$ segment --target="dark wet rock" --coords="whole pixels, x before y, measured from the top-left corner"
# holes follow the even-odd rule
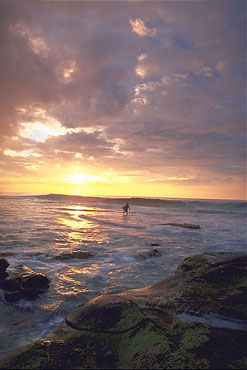
[[[139,257],[143,258],[154,257],[158,257],[162,255],[161,253],[158,249],[154,248],[155,249],[148,249],[138,250],[137,253]]]
[[[9,264],[7,260],[3,258],[0,258],[0,281],[5,279],[5,278],[9,276],[9,275],[6,271],[7,267],[8,269]]]
[[[176,272],[177,275],[182,274],[186,279],[190,278],[196,281],[201,281],[209,283],[226,283],[233,278],[242,277],[247,277],[247,272],[246,268],[247,264],[247,255],[244,255],[236,253],[211,253],[205,253],[201,255],[196,255],[185,259],[183,263],[180,264]]]
[[[0,272],[0,281],[1,281],[5,279],[10,275],[5,271],[6,272]]]
[[[0,258],[0,272],[5,272],[9,265],[8,261],[4,258]]]
[[[126,291],[122,293],[97,297],[79,306],[67,316],[66,322],[56,328],[44,338],[3,360],[0,364],[1,369],[9,368],[14,369],[26,368],[39,369],[71,368],[138,369],[159,369],[238,369],[247,367],[246,349],[247,309],[245,302],[247,285],[246,269],[247,263],[246,255],[234,253],[205,253],[187,258],[181,263],[173,276],[149,287]]]
[[[91,252],[85,251],[71,251],[69,252],[61,253],[61,254],[54,257],[53,258],[53,259],[60,260],[70,259],[74,258],[81,259],[85,259],[91,257],[92,257],[96,254]]]
[[[7,302],[15,302],[21,299],[36,299],[39,295],[41,293],[47,290],[50,282],[46,275],[42,273],[36,272],[30,268],[24,265],[19,265],[9,270],[9,277],[0,283],[0,290],[2,294]]]
[[[200,229],[200,225],[190,224],[186,223],[180,224],[182,223],[165,223],[160,225],[163,225],[176,226],[184,228],[195,229]]]
[[[0,251],[0,257],[8,257],[13,255],[13,253],[11,252],[6,252]]]

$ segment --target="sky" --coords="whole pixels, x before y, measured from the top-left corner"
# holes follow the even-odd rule
[[[246,1],[239,0],[147,1],[76,1],[0,0],[0,114],[0,192],[19,192],[39,194],[50,193],[93,195],[234,199],[246,199]]]

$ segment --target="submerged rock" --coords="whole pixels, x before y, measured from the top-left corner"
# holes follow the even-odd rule
[[[6,252],[0,251],[0,257],[8,257],[13,255],[13,253],[11,252]]]
[[[61,254],[54,257],[52,258],[58,260],[73,259],[71,258],[83,259],[87,258],[92,257],[96,254],[91,252],[85,251],[72,251],[68,252],[62,253]]]
[[[39,369],[71,368],[101,368],[110,369],[133,368],[197,369],[217,369],[247,368],[246,350],[247,308],[245,302],[247,286],[246,268],[247,264],[247,256],[236,253],[204,253],[187,258],[181,263],[173,276],[149,287],[126,291],[120,294],[100,296],[89,301],[78,307],[67,316],[66,322],[55,329],[43,339],[21,350],[17,353],[3,360],[0,364],[1,369],[9,368],[14,369],[26,368]]]
[[[182,223],[165,223],[160,225],[164,225],[175,226],[186,228],[193,229],[200,229],[200,225],[190,224],[186,223],[180,224]]]
[[[39,294],[47,290],[49,286],[50,281],[45,274],[36,272],[27,266],[23,265],[18,265],[10,270],[9,277],[4,280],[0,283],[0,291],[4,298],[8,302],[15,302],[21,299],[28,299],[32,300],[38,298]]]
[[[154,248],[155,249],[147,249],[139,250],[137,251],[137,255],[142,258],[155,257],[160,257],[162,255],[160,251],[158,249]]]

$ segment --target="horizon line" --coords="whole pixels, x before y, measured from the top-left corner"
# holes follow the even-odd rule
[[[75,194],[55,193],[35,193],[13,192],[1,192],[0,190],[0,196],[26,196],[55,195],[74,196],[84,197],[95,198],[121,198],[125,199],[130,198],[136,198],[157,199],[177,199],[181,200],[185,199],[196,200],[211,200],[240,201],[247,202],[247,199],[234,198],[208,198],[180,197],[162,196],[156,197],[156,196],[134,195],[109,195],[104,194],[98,195]]]

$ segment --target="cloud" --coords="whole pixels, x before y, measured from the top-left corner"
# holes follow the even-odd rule
[[[240,181],[244,173],[243,166],[245,159],[245,80],[245,1],[188,2],[40,2],[1,0],[0,5],[0,36],[2,55],[0,59],[1,108],[0,134],[1,138],[0,165],[2,177],[11,173],[18,175],[34,173],[35,169],[45,176],[49,168],[83,166],[89,171],[106,172],[116,171],[120,177],[127,173],[138,182],[150,177],[153,183],[185,183],[189,186],[197,182],[217,181],[230,179],[234,182]]]
[[[113,154],[112,151],[113,143],[109,142],[103,137],[99,131],[96,131],[92,133],[79,132],[77,133],[68,133],[64,135],[59,136],[55,138],[48,138],[46,143],[44,146],[45,150],[53,151],[60,152],[58,151],[72,153],[73,156],[78,153],[83,156],[87,156],[88,158],[92,156],[96,158],[99,157],[103,157],[107,155]]]
[[[142,37],[146,36],[150,36],[152,37],[156,35],[156,30],[154,29],[149,28],[145,26],[144,22],[140,19],[133,19],[135,20],[130,19],[129,23],[130,23],[132,31],[133,32],[137,34],[138,36]]]

